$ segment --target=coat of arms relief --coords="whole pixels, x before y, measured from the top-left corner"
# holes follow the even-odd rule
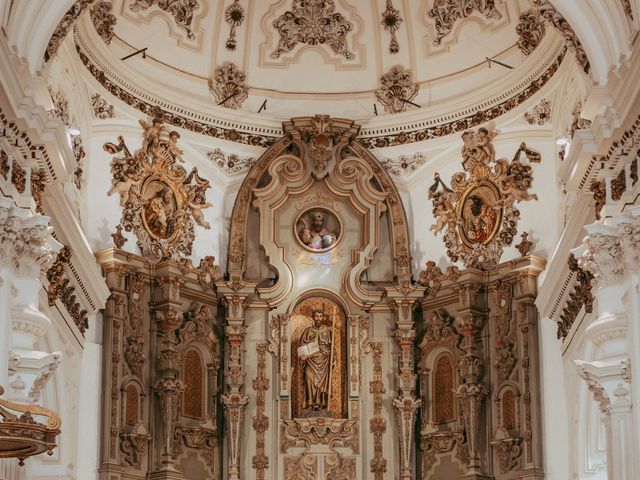
[[[124,229],[135,233],[142,255],[154,261],[165,259],[176,259],[190,255],[195,237],[194,222],[206,229],[211,229],[201,210],[212,206],[206,199],[206,191],[210,186],[208,180],[200,177],[195,166],[189,172],[184,168],[183,151],[178,147],[179,133],[168,129],[161,116],[155,116],[150,123],[144,120],[138,121],[144,130],[141,148],[132,155],[122,137],[118,137],[118,144],[106,143],[103,148],[112,155],[120,154],[111,161],[112,186],[107,195],[119,194],[122,211],[121,225]]]
[[[433,202],[433,211],[436,221],[430,228],[437,236],[442,230],[448,257],[454,262],[460,260],[468,268],[489,269],[498,263],[505,247],[511,244],[516,233],[520,213],[515,204],[522,201],[537,200],[537,195],[529,193],[533,179],[531,163],[540,163],[540,155],[522,143],[511,161],[503,158],[497,160],[492,142],[497,133],[480,127],[477,131],[467,131],[463,133],[462,162],[463,172],[455,173],[451,179],[451,187],[447,186],[436,172],[433,186],[429,187],[428,196]]]

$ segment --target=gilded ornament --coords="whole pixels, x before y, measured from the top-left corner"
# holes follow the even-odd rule
[[[524,257],[524,256],[528,255],[534,244],[530,239],[529,241],[529,236],[528,232],[522,232],[521,237],[521,242],[514,247],[519,251],[520,255]]]
[[[410,104],[409,102],[415,98],[418,92],[419,84],[412,79],[412,71],[399,66],[393,66],[391,70],[380,78],[380,87],[375,93],[377,99],[383,106],[385,110],[390,113],[399,113],[405,111]]]
[[[230,62],[226,62],[221,66],[217,67],[213,78],[209,80],[209,90],[215,98],[217,104],[234,110],[239,108],[248,97],[248,90],[245,84],[246,75],[236,65]]]
[[[277,59],[283,54],[292,51],[298,44],[317,45],[327,45],[336,54],[344,57],[348,60],[354,59],[354,55],[347,47],[347,35],[353,28],[352,23],[346,20],[343,15],[335,11],[335,0],[293,0],[292,8],[281,15],[273,22],[273,26],[280,36],[278,46],[271,54],[272,58]]]
[[[111,236],[116,247],[116,248],[121,249],[128,240],[128,239],[123,236],[125,235],[122,235],[122,225],[118,224],[116,227],[116,232],[112,233]]]
[[[383,414],[382,407],[382,403],[383,397],[386,392],[383,381],[382,370],[382,343],[375,342],[371,344],[373,355],[373,379],[369,384],[369,391],[373,396],[373,416],[370,421],[370,431],[373,435],[373,457],[370,462],[370,470],[373,475],[374,480],[383,480],[385,474],[387,470],[387,462],[383,455],[383,436],[386,430],[386,420]]]
[[[454,262],[460,260],[468,267],[486,269],[497,264],[506,245],[510,245],[517,231],[519,212],[514,202],[537,200],[537,195],[528,193],[532,183],[532,163],[540,162],[540,155],[522,143],[511,163],[505,159],[496,159],[492,141],[496,134],[480,127],[477,132],[469,131],[463,133],[462,164],[464,171],[453,174],[451,182],[453,188],[447,187],[436,172],[434,184],[429,188],[428,197],[433,201],[433,213],[437,221],[431,228],[436,234],[445,228],[444,239],[448,255]],[[521,161],[523,154],[528,162]]]
[[[150,124],[140,119],[144,131],[142,147],[132,156],[122,137],[118,137],[118,144],[106,143],[103,148],[112,155],[123,152],[124,156],[114,157],[111,163],[113,179],[108,195],[118,192],[123,212],[120,224],[125,230],[134,232],[143,255],[153,261],[169,258],[175,259],[190,255],[194,237],[194,222],[207,230],[211,226],[205,221],[202,209],[212,206],[206,200],[205,191],[210,188],[207,180],[199,176],[195,166],[188,174],[183,166],[182,151],[177,144],[180,135],[175,131],[169,131],[161,117],[155,117]]]

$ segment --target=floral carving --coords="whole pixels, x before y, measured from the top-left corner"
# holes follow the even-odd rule
[[[590,70],[590,64],[584,48],[579,39],[570,25],[566,20],[555,8],[548,0],[531,0],[532,4],[536,7],[539,15],[554,26],[564,38],[567,45],[574,51],[577,61],[584,71],[588,74]]]
[[[398,113],[406,110],[418,93],[419,85],[417,82],[413,82],[411,70],[405,69],[400,66],[393,66],[391,70],[380,78],[380,87],[375,93],[377,99],[383,106],[385,110],[390,113]]]
[[[535,124],[539,125],[543,125],[551,120],[551,103],[549,100],[542,98],[538,104],[534,106],[533,110],[530,112],[526,112],[524,115],[525,120],[531,125]]]
[[[186,32],[188,39],[195,39],[192,27],[194,12],[199,9],[200,5],[199,0],[135,0],[130,6],[130,10],[133,12],[143,11],[155,5],[162,10],[172,15],[177,26]]]
[[[230,62],[226,62],[221,66],[216,68],[214,78],[209,80],[209,90],[215,98],[217,104],[232,109],[238,109],[248,97],[247,88],[245,84],[246,76],[236,65]]]
[[[243,7],[240,5],[239,0],[233,0],[233,2],[225,11],[225,22],[230,25],[230,32],[225,45],[226,49],[232,51],[236,50],[236,28],[243,24],[245,17],[245,13]]]
[[[58,24],[52,36],[49,41],[44,57],[45,62],[54,56],[61,44],[72,27],[76,20],[88,5],[92,4],[94,0],[76,0],[76,1],[65,14]]]
[[[395,54],[399,52],[399,44],[396,36],[396,32],[399,28],[403,20],[398,9],[394,8],[391,0],[386,0],[386,7],[382,14],[382,19],[381,23],[386,31],[390,32],[391,38],[389,49],[390,53]]]
[[[72,118],[69,107],[69,102],[66,96],[62,90],[56,89],[49,85],[48,89],[54,106],[54,108],[48,112],[51,118],[57,118],[62,121],[66,125],[70,125],[72,121]]]
[[[373,435],[373,457],[370,462],[370,470],[373,475],[374,480],[383,480],[385,472],[387,471],[387,462],[383,455],[383,436],[386,430],[386,420],[382,412],[382,400],[385,393],[385,390],[382,378],[382,344],[375,342],[371,344],[373,355],[373,379],[369,384],[369,390],[373,397],[373,416],[370,421],[370,430]]]
[[[215,163],[219,168],[223,169],[226,173],[231,174],[239,173],[248,170],[257,160],[253,157],[241,158],[235,154],[226,154],[220,149],[217,148],[212,151],[208,152],[207,155],[211,161]]]
[[[93,111],[95,117],[102,120],[107,119],[114,118],[114,107],[107,102],[106,100],[96,93],[91,96],[91,103]]]
[[[351,23],[345,19],[343,15],[335,11],[335,0],[293,0],[292,8],[281,15],[273,22],[273,27],[278,31],[280,38],[277,48],[271,54],[271,58],[278,59],[282,54],[292,51],[298,44],[317,45],[328,45],[333,52],[350,60],[354,58],[354,54],[347,47],[347,33],[351,31],[353,27]]]
[[[256,480],[265,480],[265,470],[269,465],[269,459],[265,452],[265,434],[269,427],[269,418],[265,413],[266,406],[265,401],[266,392],[269,388],[270,382],[266,375],[266,360],[267,344],[264,342],[256,345],[258,360],[258,366],[257,375],[253,382],[253,388],[256,393],[256,414],[253,418],[252,426],[256,432],[256,453],[252,458],[252,465],[256,472]]]
[[[110,1],[102,0],[93,6],[91,10],[91,19],[97,32],[106,44],[110,44],[114,34],[113,30],[117,20],[116,16],[111,13],[113,7]]]
[[[557,338],[564,340],[568,334],[578,314],[583,306],[588,314],[593,311],[593,304],[594,298],[591,292],[593,277],[591,273],[579,267],[578,261],[572,253],[568,260],[569,270],[575,273],[576,279],[572,292],[569,293],[567,301],[562,313],[559,317],[559,321],[557,327]]]
[[[113,179],[108,195],[119,193],[123,214],[120,223],[126,231],[132,231],[136,234],[142,254],[153,261],[169,258],[175,259],[190,255],[194,237],[194,222],[207,230],[211,226],[205,221],[202,209],[212,206],[206,200],[205,193],[209,186],[209,181],[199,176],[195,166],[188,174],[183,166],[182,151],[177,144],[180,135],[175,131],[169,131],[165,125],[163,118],[156,116],[150,124],[141,119],[140,123],[144,129],[142,147],[132,156],[122,137],[118,137],[118,144],[106,143],[103,148],[112,155],[123,153],[121,157],[114,157],[111,163]]]
[[[46,274],[49,285],[47,289],[48,303],[51,306],[55,305],[56,300],[60,299],[62,295],[62,287],[65,276],[65,265],[68,264],[71,258],[71,250],[65,245],[58,253],[53,265],[49,269]]]
[[[444,240],[448,255],[454,262],[460,260],[468,267],[486,269],[497,264],[506,245],[510,245],[515,235],[520,212],[515,206],[515,202],[537,200],[537,195],[528,193],[533,180],[531,163],[540,163],[540,155],[522,144],[511,162],[505,159],[496,159],[492,140],[496,135],[481,127],[477,132],[469,131],[463,133],[462,164],[464,171],[453,174],[451,182],[452,188],[447,186],[436,173],[434,184],[429,188],[428,197],[433,201],[433,213],[437,221],[431,228],[437,233],[446,228]],[[526,161],[521,160],[524,154]]]
[[[517,46],[525,56],[529,56],[541,42],[545,33],[545,26],[544,22],[536,12],[531,10],[522,13],[519,18],[519,22],[515,29],[518,36]]]
[[[572,111],[572,121],[571,125],[569,129],[569,136],[572,137],[574,136],[576,130],[587,129],[591,127],[592,121],[588,119],[581,116],[582,110],[582,102],[578,102]]]
[[[409,175],[426,162],[426,156],[419,152],[418,152],[411,156],[403,155],[397,158],[386,158],[381,160],[380,162],[387,171],[396,176]]]
[[[444,37],[450,34],[454,26],[457,21],[468,17],[477,11],[488,19],[500,19],[503,15],[495,8],[495,0],[434,0],[432,8],[426,14],[435,21],[436,36],[433,43],[436,46],[440,45]]]

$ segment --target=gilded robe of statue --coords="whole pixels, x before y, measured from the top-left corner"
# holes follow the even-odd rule
[[[301,357],[303,368],[304,396],[303,409],[313,409],[318,410],[327,409],[329,397],[329,381],[331,369],[331,351],[332,337],[330,329],[322,323],[323,314],[317,311],[314,315],[314,325],[307,327],[303,332],[300,338],[300,346],[308,345],[311,346],[317,343],[318,351],[308,356]]]

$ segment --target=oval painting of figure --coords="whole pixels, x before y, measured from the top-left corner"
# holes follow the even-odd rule
[[[342,228],[341,222],[338,216],[326,208],[317,207],[304,210],[298,217],[294,226],[294,233],[300,244],[308,250],[317,253],[325,252],[334,248],[339,242],[341,238]]]
[[[493,182],[487,181],[483,181],[468,189],[463,196],[459,207],[458,230],[462,240],[467,246],[473,247],[474,244],[486,245],[491,242],[499,230],[502,219],[502,212],[501,195],[497,187]]]
[[[150,234],[158,239],[168,239],[172,237],[176,230],[177,202],[175,194],[171,187],[165,183],[156,179],[146,182],[142,189],[142,196],[144,200],[143,219],[145,227]]]

